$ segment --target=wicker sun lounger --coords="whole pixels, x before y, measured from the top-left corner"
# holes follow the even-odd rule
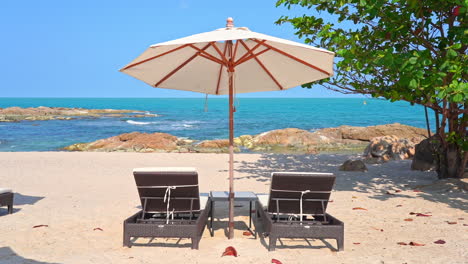
[[[11,189],[0,188],[0,207],[3,206],[7,206],[8,210],[8,213],[11,214],[13,213],[13,201],[14,195]]]
[[[124,221],[124,229],[123,242],[124,246],[132,247],[131,237],[148,237],[191,238],[192,245],[192,249],[198,249],[199,242],[207,222],[210,209],[210,204],[208,201],[208,196],[200,196],[199,192],[197,171],[193,168],[140,168],[133,171],[134,176],[141,202],[142,210],[130,217]]]
[[[325,212],[335,180],[335,176],[331,173],[273,172],[272,177],[270,195],[258,195],[259,199],[256,206],[259,219],[263,224],[264,230],[264,234],[269,236],[269,251],[274,251],[276,246],[276,242],[278,238],[304,238],[327,239],[336,239],[339,252],[344,249],[344,223]]]

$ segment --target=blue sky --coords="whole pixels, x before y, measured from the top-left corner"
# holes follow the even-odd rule
[[[130,1],[84,0],[76,1],[25,0],[21,1],[3,1],[0,5],[0,31],[1,35],[0,47],[2,62],[0,66],[0,97],[196,97],[204,95],[186,92],[153,88],[118,71],[122,67],[146,49],[149,45],[215,29],[225,26],[226,17],[233,17],[236,26],[246,26],[255,31],[283,38],[299,41],[295,36],[293,28],[288,25],[277,26],[273,23],[282,15],[301,15],[306,11],[309,15],[313,10],[299,9],[290,11],[283,7],[275,8],[275,1],[198,1],[192,0],[152,1],[146,0]],[[317,87],[311,90],[298,87],[281,92],[256,93],[243,95],[243,97],[351,97]]]

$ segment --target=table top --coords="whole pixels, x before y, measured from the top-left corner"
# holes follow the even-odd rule
[[[240,191],[242,192],[234,192],[234,200],[237,201],[254,201],[258,199],[255,193],[251,192],[246,192]],[[227,191],[210,191],[210,196],[213,201],[228,201],[229,196],[229,192]]]

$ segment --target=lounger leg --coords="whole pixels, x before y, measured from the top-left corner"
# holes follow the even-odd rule
[[[13,205],[11,204],[12,205],[8,205],[8,213],[11,214],[13,213]]]
[[[123,240],[123,245],[128,247],[131,248],[130,236],[124,231]]]
[[[199,245],[200,237],[193,237],[191,238],[192,244],[191,249],[195,249],[197,250],[199,249]]]
[[[344,239],[345,238],[341,237],[336,239],[337,243],[338,251],[343,251],[344,249]]]
[[[275,251],[276,245],[277,237],[273,236],[270,233],[269,240],[269,251]]]

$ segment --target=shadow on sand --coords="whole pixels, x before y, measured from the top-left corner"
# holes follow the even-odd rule
[[[17,213],[17,212],[21,211],[21,208],[17,208],[16,206],[27,205],[33,205],[39,201],[45,198],[46,197],[36,196],[31,196],[25,195],[18,193],[14,193],[13,210],[13,214]],[[0,216],[2,216],[8,214],[8,212],[6,208],[2,207],[1,209],[0,207]]]
[[[44,262],[38,261],[30,259],[25,258],[21,256],[20,256],[16,253],[9,247],[0,247],[0,263],[7,264],[25,263],[30,264],[58,264],[60,263]]]
[[[385,201],[397,197],[402,197],[410,199],[421,198],[434,202],[440,203],[444,203],[453,208],[464,210],[468,210],[468,202],[463,193],[432,190],[425,190],[419,193],[417,197],[406,195],[403,192],[392,195],[387,194],[387,191],[394,190],[413,190],[419,185],[431,184],[438,180],[435,172],[430,172],[410,171],[411,160],[392,161],[387,163],[379,164],[367,164],[369,172],[353,172],[339,171],[338,167],[348,159],[356,159],[359,155],[336,155],[332,154],[312,155],[268,154],[262,154],[260,159],[254,162],[239,161],[237,171],[248,175],[234,178],[237,179],[254,179],[267,185],[270,184],[271,173],[277,171],[294,171],[333,172],[337,177],[335,188],[336,191],[352,191],[364,193],[373,193],[369,198]]]

